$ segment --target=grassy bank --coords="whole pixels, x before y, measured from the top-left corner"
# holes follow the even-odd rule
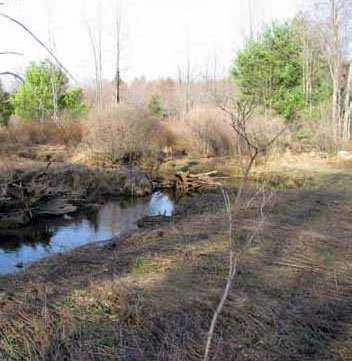
[[[222,291],[227,273],[227,225],[221,193],[216,191],[182,200],[178,206],[179,217],[168,224],[140,231],[104,245],[85,246],[70,253],[52,257],[30,267],[20,275],[0,277],[0,358],[7,360],[201,360],[210,321]],[[351,233],[352,199],[350,191],[329,186],[327,179],[343,174],[347,180],[350,170],[344,165],[324,163],[317,166],[313,180],[323,182],[314,189],[279,189],[267,205],[265,212],[266,220],[250,248],[240,260],[238,275],[218,324],[212,351],[212,360],[352,360],[351,338],[352,334],[352,281],[350,276],[352,270]],[[236,241],[239,249],[258,224],[260,197],[253,198],[254,192],[248,191],[245,196],[240,214],[236,219]]]

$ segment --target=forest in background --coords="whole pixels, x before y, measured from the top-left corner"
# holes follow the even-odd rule
[[[71,74],[58,62],[48,54],[48,59],[29,65],[24,74],[14,74],[20,82],[9,94],[0,85],[0,113],[2,149],[9,144],[52,143],[67,144],[77,146],[77,150],[89,163],[101,162],[112,165],[128,153],[149,158],[157,157],[158,153],[172,149],[185,151],[201,155],[231,155],[237,152],[236,141],[229,131],[228,117],[224,108],[232,112],[235,102],[251,104],[252,119],[250,128],[259,143],[265,141],[279,125],[289,124],[288,130],[278,143],[274,151],[337,151],[350,141],[351,117],[351,97],[350,86],[352,74],[350,63],[351,4],[347,1],[330,0],[317,3],[291,20],[265,25],[260,31],[252,32],[233,61],[228,75],[219,79],[216,59],[196,75],[188,58],[186,68],[178,70],[178,77],[148,81],[142,78],[126,84],[123,80],[123,72],[120,68],[120,43],[122,20],[118,13],[116,19],[117,44],[116,61],[116,78],[112,81],[102,79],[101,45],[92,28],[87,25],[95,67],[95,80],[93,86],[71,87]]]

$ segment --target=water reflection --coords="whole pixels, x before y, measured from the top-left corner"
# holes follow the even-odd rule
[[[98,210],[72,217],[67,216],[59,219],[42,220],[20,230],[13,230],[0,233],[0,274],[15,272],[17,270],[16,265],[29,263],[51,254],[65,251],[91,242],[107,240],[123,232],[129,231],[137,228],[137,220],[146,215],[171,215],[174,208],[174,203],[171,196],[163,193],[157,192],[150,197],[139,199],[121,199],[108,202]]]
[[[149,215],[160,215],[171,216],[174,209],[174,204],[171,200],[169,196],[169,195],[159,192],[155,193],[154,193],[150,201],[149,206]]]

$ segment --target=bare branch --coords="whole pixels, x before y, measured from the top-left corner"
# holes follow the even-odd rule
[[[236,248],[234,235],[233,214],[236,214],[240,208],[239,199],[237,195],[234,207],[234,209],[232,209],[231,201],[228,193],[225,189],[221,189],[225,205],[225,207],[228,219],[229,243],[229,269],[226,284],[221,299],[214,313],[208,333],[205,351],[203,358],[203,361],[208,361],[211,343],[213,338],[217,320],[224,306],[230,292],[232,284],[237,272],[237,267],[240,257],[250,246],[262,228],[265,221],[264,209],[268,201],[274,196],[272,192],[267,199],[264,187],[260,191],[262,194],[262,200],[259,208],[260,220],[254,231],[248,236],[245,244],[242,250],[240,250],[236,253]]]
[[[8,75],[12,76],[17,79],[21,81],[22,82],[24,82],[24,79],[19,75],[15,73],[10,71],[5,71],[7,72],[0,72],[0,76]]]
[[[22,53],[10,51],[6,51],[8,52],[0,52],[0,55],[17,55],[21,56],[24,54]]]
[[[77,83],[76,79],[74,77],[55,55],[38,37],[26,26],[21,22],[14,18],[6,14],[0,12],[0,16],[5,18],[18,25],[23,29],[29,34],[30,34],[32,38],[44,48],[56,62],[63,71],[76,83]]]

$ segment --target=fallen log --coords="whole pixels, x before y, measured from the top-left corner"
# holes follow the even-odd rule
[[[211,172],[196,174],[188,174],[188,177],[191,178],[201,178],[212,176],[217,174],[219,172],[215,171],[211,171]]]

